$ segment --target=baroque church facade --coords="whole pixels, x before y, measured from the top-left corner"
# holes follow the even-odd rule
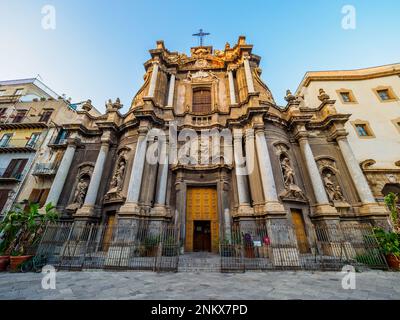
[[[85,223],[89,221],[107,223],[111,226],[136,226],[145,220],[150,229],[166,223],[179,225],[181,243],[185,251],[218,251],[219,242],[229,238],[229,231],[234,225],[243,230],[261,225],[268,227],[274,225],[292,226],[297,233],[312,241],[314,227],[368,222],[374,225],[386,225],[388,214],[385,208],[377,203],[348,142],[345,125],[351,115],[338,113],[334,101],[322,90],[318,93],[318,105],[306,105],[302,98],[287,92],[285,107],[277,106],[269,87],[261,80],[260,57],[253,53],[253,48],[242,35],[234,46],[227,44],[223,50],[214,50],[209,46],[192,47],[189,55],[168,51],[161,40],[150,53],[151,57],[145,64],[144,83],[133,99],[129,111],[125,114],[119,113],[122,106],[119,99],[106,103],[106,113],[96,117],[90,113],[91,103],[87,103],[79,113],[79,120],[62,126],[68,133],[68,143],[46,202],[56,204],[64,219]]]

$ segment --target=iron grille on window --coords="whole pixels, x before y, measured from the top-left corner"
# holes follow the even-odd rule
[[[195,89],[193,92],[193,100],[192,111],[196,113],[207,113],[211,112],[211,93],[210,89],[204,88],[198,88],[200,89]]]

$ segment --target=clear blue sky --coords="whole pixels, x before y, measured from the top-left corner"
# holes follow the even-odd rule
[[[165,1],[113,0],[0,0],[0,80],[41,76],[43,81],[59,94],[64,93],[75,101],[91,98],[97,108],[104,111],[104,102],[109,98],[120,97],[125,106],[123,111],[127,110],[135,93],[142,84],[144,71],[143,64],[149,57],[148,50],[155,47],[156,40],[163,39],[168,50],[188,53],[190,47],[197,45],[198,41],[190,35],[201,28],[211,33],[205,43],[221,50],[227,41],[234,45],[239,35],[246,35],[248,43],[254,44],[254,53],[262,57],[263,78],[270,88],[278,104],[284,104],[283,97],[287,88],[295,90],[307,70],[353,69],[399,62],[400,0],[349,0],[343,1],[329,0],[223,1],[189,1],[171,0]],[[341,26],[343,5],[352,4],[356,10],[356,30],[344,30]],[[42,7],[49,4],[56,8],[56,30],[46,30],[42,28]]]

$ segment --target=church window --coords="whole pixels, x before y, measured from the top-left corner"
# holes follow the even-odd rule
[[[210,113],[211,111],[211,90],[208,88],[197,88],[193,90],[193,98],[192,111],[195,113]]]

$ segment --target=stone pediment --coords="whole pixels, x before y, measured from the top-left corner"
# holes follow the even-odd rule
[[[182,70],[192,70],[211,69],[216,69],[223,68],[224,66],[224,62],[222,59],[211,56],[207,56],[209,57],[193,58],[188,58],[188,60],[183,62],[180,66],[181,71]]]
[[[188,82],[195,81],[209,81],[218,80],[218,77],[211,71],[207,71],[201,70],[194,72],[192,72],[189,70],[184,81],[190,81]]]

